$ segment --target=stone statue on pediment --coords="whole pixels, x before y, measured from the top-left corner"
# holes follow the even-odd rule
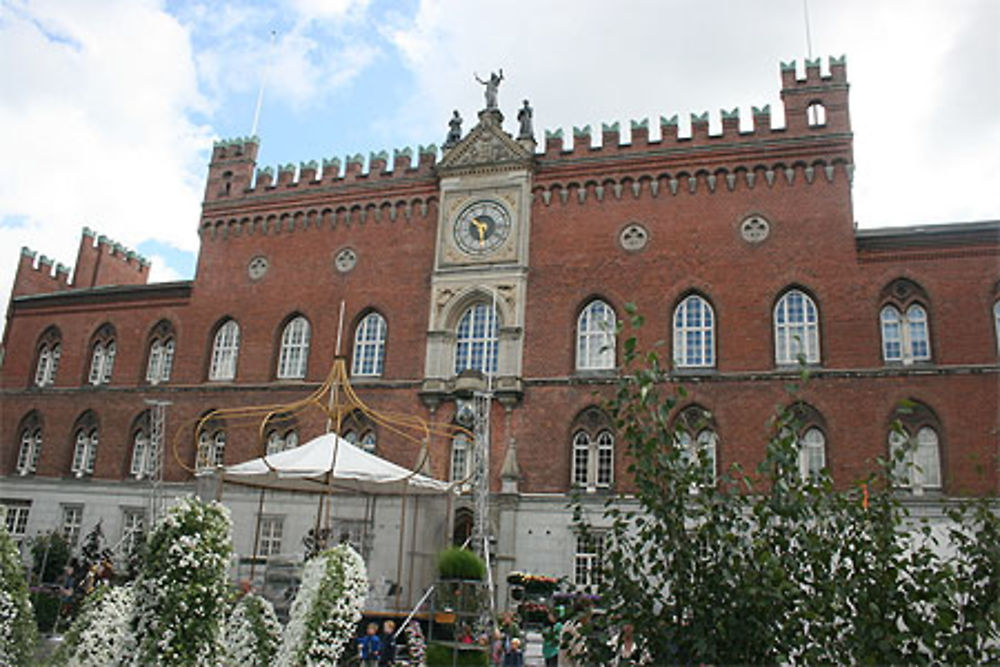
[[[461,129],[462,119],[458,110],[454,110],[453,115],[449,122],[449,130],[445,141],[443,147],[448,148],[458,143],[461,139]]]
[[[474,73],[476,81],[485,86],[485,93],[486,109],[498,109],[498,89],[500,84],[503,79],[503,72],[501,67],[498,73],[491,73],[489,80],[482,80]]]

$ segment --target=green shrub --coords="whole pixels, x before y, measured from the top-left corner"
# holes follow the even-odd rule
[[[70,559],[71,552],[69,544],[61,534],[53,532],[48,534],[39,535],[31,540],[30,547],[32,558],[32,576],[35,583],[56,583]]]
[[[482,559],[472,551],[458,547],[451,547],[440,552],[438,556],[438,566],[439,574],[442,579],[459,579],[482,580],[485,575],[485,565]]]
[[[0,665],[27,665],[34,650],[36,637],[36,630],[19,550],[8,534],[4,525],[0,521]]]
[[[48,590],[37,590],[31,594],[32,603],[34,608],[35,621],[39,631],[45,633],[51,632],[55,624],[58,615],[60,603],[58,593]]]
[[[448,644],[438,643],[432,643],[427,646],[426,663],[427,667],[450,667],[454,664],[460,667],[487,667],[489,663],[489,657],[486,651],[477,646],[459,646],[457,656],[457,662],[452,662],[455,657],[453,646]]]

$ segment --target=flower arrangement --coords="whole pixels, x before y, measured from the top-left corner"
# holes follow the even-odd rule
[[[224,664],[233,666],[264,667],[271,665],[280,645],[282,629],[270,600],[249,592],[241,598],[235,606],[226,626]]]
[[[198,665],[218,663],[222,652],[222,629],[229,596],[226,573],[231,551],[231,521],[228,509],[216,502],[205,503],[192,496],[178,500],[155,525],[148,539],[148,554],[136,581],[136,614],[134,624],[136,648],[130,657],[132,665]]]
[[[132,586],[109,587],[103,586],[98,588],[84,600],[79,614],[71,625],[53,659],[52,665],[72,665],[76,667],[100,667],[122,664],[135,646],[131,628],[134,612],[135,593]]]
[[[426,654],[426,644],[423,633],[419,624],[416,620],[411,620],[405,630],[407,638],[407,650],[411,665],[423,665]]]
[[[559,579],[550,576],[538,575],[517,571],[513,571],[507,575],[507,582],[512,585],[519,586],[523,586],[528,593],[550,593],[555,590],[559,583]]]
[[[19,552],[16,545],[7,533],[5,526],[0,522],[0,666],[29,664],[34,649],[36,634],[36,628],[26,582]]]
[[[520,616],[524,619],[526,623],[545,623],[549,612],[549,608],[546,604],[538,602],[524,602],[519,605],[518,609]]]
[[[366,568],[361,557],[350,545],[345,543],[324,552],[306,563],[299,590],[293,603],[276,664],[286,667],[297,667],[316,664],[337,664],[346,642],[352,637],[361,615],[361,610],[368,588]]]

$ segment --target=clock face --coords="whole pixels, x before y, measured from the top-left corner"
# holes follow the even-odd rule
[[[497,202],[489,200],[479,200],[465,207],[456,218],[454,225],[454,236],[457,244],[465,253],[480,255],[494,251],[502,245],[509,235],[511,228],[511,218],[506,208]]]

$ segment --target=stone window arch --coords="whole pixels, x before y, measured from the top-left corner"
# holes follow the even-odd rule
[[[264,430],[264,446],[265,454],[269,456],[299,446],[300,440],[297,420],[293,415],[286,413],[279,413],[270,416],[267,420]]]
[[[499,330],[497,309],[488,301],[477,301],[466,308],[459,319],[455,328],[455,358],[454,371],[456,375],[468,370],[477,371],[487,375],[497,373],[499,350]]]
[[[341,423],[341,435],[344,439],[370,453],[376,453],[378,441],[378,434],[375,422],[370,417],[359,410],[353,410]]]
[[[797,402],[790,407],[794,441],[798,451],[798,465],[800,474],[803,480],[816,480],[827,466],[827,435],[828,429],[825,418],[815,407],[804,402]]]
[[[145,410],[134,419],[130,431],[131,454],[128,474],[136,479],[142,479],[152,475],[156,467],[157,452],[154,451],[152,440],[151,415],[149,410]]]

